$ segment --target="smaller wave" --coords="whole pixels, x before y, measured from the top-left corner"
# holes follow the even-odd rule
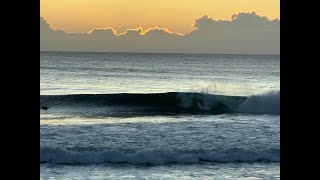
[[[227,150],[211,149],[176,150],[150,149],[146,149],[139,151],[112,149],[114,150],[99,150],[83,151],[80,147],[79,151],[75,150],[69,150],[59,147],[40,147],[40,163],[69,164],[87,164],[110,163],[119,163],[155,165],[161,165],[173,163],[184,164],[206,162],[234,163],[237,162],[280,162],[280,150],[273,148],[261,150],[253,149],[232,148]]]

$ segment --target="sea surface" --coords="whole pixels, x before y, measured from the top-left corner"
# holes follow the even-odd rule
[[[40,179],[280,179],[280,55],[220,55],[198,54],[160,54],[108,53],[40,52]]]

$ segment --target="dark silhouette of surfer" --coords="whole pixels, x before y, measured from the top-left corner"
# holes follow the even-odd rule
[[[41,109],[43,109],[47,111],[48,107],[49,106],[42,106]]]
[[[191,107],[192,111],[199,111],[197,110],[201,109],[198,104],[199,102],[202,108],[204,106],[204,104],[203,100],[200,100],[195,97],[194,97],[192,101],[193,101],[192,105]],[[181,108],[180,105],[182,97],[180,96],[176,96],[176,113],[180,113],[181,112]]]
[[[195,101],[192,107],[193,110],[196,111],[201,111],[201,108],[202,108],[204,104],[202,100],[199,100]],[[201,107],[199,106],[201,105]],[[199,104],[200,102],[200,105]]]
[[[179,106],[181,101],[181,97],[180,96],[176,96],[176,113],[180,113],[181,111],[180,110],[180,106]]]
[[[202,107],[204,106],[203,101],[201,100],[198,101],[200,102]]]

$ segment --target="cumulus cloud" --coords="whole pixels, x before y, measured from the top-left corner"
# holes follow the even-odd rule
[[[142,28],[128,29],[123,33],[118,33],[110,27],[106,28],[94,29],[87,33],[78,34],[76,33],[66,33],[62,31],[52,29],[47,21],[42,17],[40,17],[40,51],[86,51],[137,52],[174,53],[220,53],[233,54],[237,53],[242,54],[280,54],[280,19],[270,20],[268,18],[258,15],[254,12],[248,13],[242,12],[231,16],[230,21],[216,20],[206,15],[195,20],[193,25],[194,31],[184,35],[171,31],[165,28],[156,27],[143,30]]]
[[[204,16],[195,20],[194,24],[195,30],[185,36],[186,42],[190,51],[192,50],[197,52],[204,53],[210,52],[213,53],[244,53],[253,54],[251,53],[260,54],[280,54],[280,20],[269,20],[265,17],[258,16],[255,12],[251,13],[240,13],[233,15],[230,21],[215,20],[207,16]]]

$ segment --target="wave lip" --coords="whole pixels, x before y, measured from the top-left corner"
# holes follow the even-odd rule
[[[211,149],[178,150],[147,149],[139,151],[111,149],[112,150],[97,150],[85,151],[69,150],[59,147],[40,147],[40,163],[70,164],[88,164],[111,163],[145,164],[146,165],[161,165],[173,163],[182,164],[209,162],[232,163],[239,162],[237,163],[246,162],[280,162],[280,150],[273,148],[262,150],[251,149],[233,148],[225,150]]]

